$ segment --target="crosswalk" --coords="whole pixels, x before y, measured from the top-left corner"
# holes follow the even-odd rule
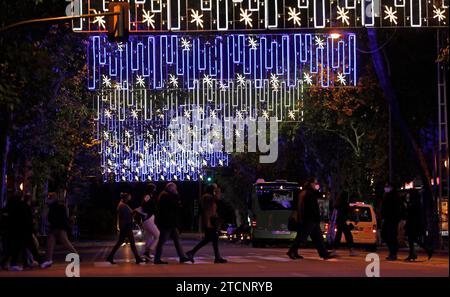
[[[299,260],[294,261],[286,257],[270,255],[265,256],[263,255],[244,255],[242,256],[227,256],[226,258],[229,263],[234,263],[238,264],[243,263],[257,263],[261,264],[265,262],[270,263],[274,263],[299,262]],[[195,258],[195,263],[188,262],[183,264],[194,265],[209,265],[214,264],[214,258],[207,256],[200,256]],[[163,260],[168,262],[171,264],[179,263],[179,257],[163,257]],[[115,258],[115,262],[119,264],[129,263],[134,264],[134,259],[127,259]],[[94,266],[99,267],[110,267],[112,266],[109,262],[101,261],[97,261],[99,262],[94,262]],[[317,256],[305,256],[303,260],[324,261],[324,260]],[[343,261],[343,259],[331,259],[327,262],[338,262]],[[144,264],[147,265],[155,265],[151,262]]]

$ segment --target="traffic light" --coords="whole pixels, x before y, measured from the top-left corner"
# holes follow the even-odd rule
[[[107,17],[108,40],[111,42],[128,42],[129,26],[129,2],[110,2],[108,6],[109,12],[115,12],[120,14],[118,15],[112,15]]]
[[[206,170],[205,175],[205,183],[208,185],[212,184],[213,182],[214,184],[214,172],[211,170]]]

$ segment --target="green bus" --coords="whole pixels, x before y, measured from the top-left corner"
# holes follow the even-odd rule
[[[293,241],[296,236],[296,231],[288,231],[288,220],[293,210],[297,208],[297,199],[302,187],[296,182],[290,182],[283,180],[277,180],[273,182],[266,182],[262,180],[258,180],[252,187],[252,191],[248,202],[248,209],[251,231],[252,245],[255,247],[262,247],[268,244]],[[322,222],[321,226],[323,231],[327,230],[328,215],[328,199],[319,199],[319,205],[321,210]],[[324,233],[324,240],[326,237],[326,232]]]
[[[271,243],[277,241],[291,241],[296,237],[296,232],[292,232],[288,230],[288,219],[296,205],[296,201],[300,190],[299,183],[283,181],[267,182],[257,181],[253,186],[249,202],[249,219],[251,223],[251,231],[252,245],[255,247],[263,246],[267,243]]]

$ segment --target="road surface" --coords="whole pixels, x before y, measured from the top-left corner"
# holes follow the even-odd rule
[[[214,264],[212,245],[207,245],[197,253],[194,264],[179,264],[173,244],[169,241],[163,252],[163,259],[170,263],[166,265],[155,265],[151,263],[143,265],[135,265],[129,245],[120,248],[115,258],[117,265],[110,265],[105,259],[114,243],[110,241],[105,242],[84,242],[75,244],[83,260],[80,269],[81,277],[114,276],[177,277],[245,277],[249,276],[256,277],[365,277],[366,266],[370,263],[365,261],[366,256],[369,252],[362,249],[358,251],[359,255],[351,258],[345,249],[340,250],[340,257],[325,261],[319,258],[315,249],[307,248],[299,251],[305,258],[301,260],[290,260],[286,255],[286,247],[253,248],[249,245],[220,241],[221,255],[228,260],[228,264]],[[376,252],[381,259],[380,268],[380,275],[388,277],[418,277],[449,276],[449,262],[448,253],[438,253],[429,262],[426,258],[425,254],[420,251],[418,261],[414,262],[406,262],[402,261],[390,262],[384,260],[387,255],[387,249],[383,248]],[[37,268],[20,272],[0,271],[0,277],[39,276],[45,276],[64,277],[67,263],[65,262],[65,251],[60,246],[55,253],[55,265],[45,270]],[[197,241],[184,239],[181,243],[186,251],[193,247]],[[399,259],[407,258],[407,250],[405,249],[399,252]],[[137,248],[142,252],[143,246],[141,242]]]

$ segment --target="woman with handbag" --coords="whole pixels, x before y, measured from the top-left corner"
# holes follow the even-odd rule
[[[219,188],[216,184],[212,184],[207,187],[206,192],[202,197],[201,204],[203,211],[202,217],[202,221],[204,232],[204,239],[197,244],[192,250],[187,252],[186,254],[193,263],[195,253],[203,247],[210,242],[212,242],[215,258],[215,263],[226,263],[227,261],[220,256],[218,245],[218,241],[219,237],[218,232],[219,226],[220,228],[219,218],[217,214],[217,203],[220,198],[221,193]]]

